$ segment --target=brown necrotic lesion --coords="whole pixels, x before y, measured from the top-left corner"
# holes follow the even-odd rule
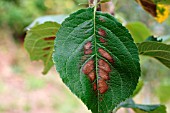
[[[101,28],[99,28],[98,33],[99,35],[103,37],[106,36],[106,31]]]
[[[105,43],[106,41],[104,38],[100,37],[99,39],[101,43]]]
[[[108,86],[106,82],[103,78],[100,78],[98,81],[98,89],[101,94],[105,93],[108,89]]]
[[[105,19],[101,17],[98,19],[102,22],[105,22]]]
[[[92,48],[92,43],[91,42],[87,42],[84,46],[84,54],[87,55],[91,54],[92,53],[92,49],[91,46]]]
[[[48,37],[43,39],[47,41],[48,40],[53,40],[57,37]]]
[[[114,63],[114,61],[112,57],[107,51],[102,48],[97,48],[98,52],[101,56],[101,58],[100,58],[96,61],[93,60],[95,59],[88,60],[85,64],[82,69],[82,72],[88,77],[90,82],[91,82],[93,90],[96,91],[97,91],[101,94],[104,94],[108,89],[108,85],[107,83],[110,79],[110,75],[111,69],[110,65]],[[86,43],[83,48],[84,50],[84,56],[90,55],[92,52],[92,44],[90,41]],[[100,42],[104,43],[107,41],[102,37],[106,35],[106,32],[104,30],[100,29],[99,28],[99,32],[98,32],[100,36],[103,36],[100,38]],[[85,58],[87,58],[86,56]],[[95,67],[97,66],[97,68]],[[96,64],[97,62],[97,65]]]
[[[84,65],[82,70],[84,74],[88,76],[89,79],[93,86],[93,90],[96,91],[98,90],[100,94],[104,94],[108,89],[107,81],[110,80],[109,74],[111,71],[111,69],[108,63],[102,59],[99,59],[97,63],[98,63],[98,71],[97,69],[99,77],[97,78],[96,75],[95,67],[95,63],[94,60],[90,60],[85,63],[85,65]],[[96,81],[96,77],[97,79]]]
[[[111,55],[103,49],[101,48],[99,48],[98,51],[101,55],[103,57],[109,61],[109,62],[113,63],[114,61]]]
[[[103,59],[99,59],[98,64],[98,74],[100,78],[99,77],[98,84],[98,89],[101,94],[105,93],[108,89],[108,86],[106,82],[107,81],[110,79],[109,74],[111,71],[110,65],[105,61]]]
[[[87,75],[94,69],[94,60],[90,60],[84,65],[83,69],[83,73]]]

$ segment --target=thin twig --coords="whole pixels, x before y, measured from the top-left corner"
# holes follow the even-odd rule
[[[94,0],[88,0],[89,2],[89,6],[93,5],[91,4],[95,5],[97,4],[94,4]],[[101,5],[99,4],[97,8],[97,11],[101,11]],[[100,1],[101,0],[98,0],[98,4]]]

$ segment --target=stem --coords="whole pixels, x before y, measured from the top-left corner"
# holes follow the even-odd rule
[[[101,11],[101,4],[98,4],[97,11]],[[101,1],[99,0],[96,2],[99,3]]]
[[[88,0],[89,2],[89,7],[92,6],[93,3],[93,6],[97,6],[97,11],[101,11],[101,5],[97,3],[101,2],[99,1],[101,0]]]

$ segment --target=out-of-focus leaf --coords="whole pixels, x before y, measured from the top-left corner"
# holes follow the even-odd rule
[[[164,22],[168,17],[169,16],[169,12],[170,6],[169,5],[161,4],[160,3],[156,4],[154,1],[148,0],[136,0],[139,5],[146,11],[154,17],[155,17],[156,20],[160,23]]]
[[[156,3],[157,5],[157,3],[170,5],[170,0],[152,0]]]
[[[142,80],[141,79],[138,83],[138,84],[135,91],[133,93],[132,97],[136,96],[140,91],[142,88],[144,84]]]
[[[149,0],[136,0],[139,5],[146,11],[154,17],[158,16],[157,15],[156,8],[157,10],[156,5],[153,1]]]
[[[137,42],[141,42],[145,40],[146,38],[147,37],[151,35],[152,34],[150,30],[146,27],[146,25],[140,22],[131,22],[126,25],[127,28],[130,32],[132,36],[136,43]]]
[[[166,107],[163,105],[149,105],[135,104],[135,102],[131,99],[129,99],[119,105],[119,109],[121,107],[127,108],[131,108],[137,113],[166,113]]]
[[[103,3],[111,1],[112,0],[102,0],[99,2]]]
[[[27,33],[24,43],[24,45],[30,56],[31,60],[42,60],[44,63],[44,67],[43,74],[46,74],[54,64],[53,65],[52,56],[54,45],[54,40],[56,36],[56,34],[60,26],[60,25],[55,22],[46,22],[43,24],[41,24],[34,27],[30,29]]]
[[[169,78],[164,78],[166,79],[162,82],[161,82],[160,86],[156,88],[156,94],[160,100],[161,102],[165,103],[169,101],[170,101],[170,82],[169,84],[170,80]]]
[[[166,107],[163,105],[149,105],[135,104],[127,104],[121,107],[127,108],[131,108],[137,113],[166,113]]]
[[[137,44],[138,46],[139,53],[142,55],[150,56],[155,58],[161,62],[162,63],[169,68],[170,68],[170,45],[165,44],[160,42],[148,41],[149,42],[144,42]]]
[[[165,35],[167,36],[163,36],[159,37],[162,38],[164,43],[169,44],[170,44],[170,35]]]
[[[158,38],[153,36],[149,36],[145,41],[153,41],[162,42],[162,39],[158,39]]]
[[[157,4],[157,8],[156,11],[157,15],[155,19],[160,23],[164,22],[168,17],[170,12],[169,13],[170,7],[169,5]]]
[[[55,22],[60,24],[64,21],[67,16],[68,18],[68,15],[47,15],[49,16],[44,16],[40,17],[33,21],[30,25],[26,27],[26,30],[28,30],[32,28],[33,26],[37,25],[42,24],[49,21],[51,22]]]

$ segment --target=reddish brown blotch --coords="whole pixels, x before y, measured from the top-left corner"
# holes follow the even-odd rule
[[[101,38],[99,38],[99,39],[101,43],[105,43],[107,41],[105,39]]]
[[[44,38],[44,40],[53,40],[57,37],[46,37],[48,38]]]
[[[93,60],[89,60],[84,66],[82,71],[83,71],[84,74],[88,75],[94,68],[94,61]]]
[[[109,80],[110,79],[109,75],[110,74],[102,69],[99,69],[98,72],[99,76],[105,80]]]
[[[96,74],[94,70],[92,71],[88,74],[88,76],[91,82],[93,82],[95,80],[96,76],[95,74]]]
[[[101,78],[98,80],[98,89],[101,94],[105,93],[108,89],[108,86],[105,80]]]
[[[100,17],[99,19],[101,22],[105,22],[104,18]]]
[[[87,55],[92,53],[93,52],[92,49],[87,49],[89,50],[85,50],[84,53],[85,54]]]
[[[48,55],[46,54],[44,55],[42,56],[44,57],[48,57]]]
[[[104,37],[105,35],[106,37],[106,34],[105,29],[104,31],[101,27],[100,29],[99,27],[98,34]]]
[[[97,66],[101,69],[102,69],[107,72],[111,72],[111,69],[108,63],[102,59],[99,59],[98,64],[100,66]]]
[[[91,42],[88,42],[84,45],[84,49],[90,49],[92,45],[92,43]]]
[[[95,67],[94,62],[95,64],[94,60],[93,59],[86,62],[87,63],[83,66],[82,71],[85,75],[87,75],[89,79],[92,84],[93,90],[96,91],[96,90],[99,91],[100,94],[104,94],[108,89],[107,81],[110,80],[109,74],[111,71],[110,65],[107,63],[109,62],[113,63],[113,58],[111,56],[108,52],[101,48],[99,48],[98,51],[101,55],[101,56],[107,60],[108,60],[108,62],[104,60],[103,59],[99,59],[96,63],[98,63],[98,71],[99,72],[95,72]],[[84,54],[91,54],[92,52],[92,48],[91,50],[92,44],[91,42],[87,42],[84,46]],[[104,36],[105,34],[105,30],[103,33],[102,29],[99,29],[100,33],[99,34]],[[105,42],[105,41],[102,37],[101,42]],[[99,77],[97,78],[96,75],[96,73],[98,73]],[[83,57],[83,59],[86,59],[86,57]],[[97,80],[95,82],[96,77],[97,79]],[[101,100],[102,102],[102,99]]]
[[[99,48],[98,51],[101,55],[102,57],[106,58],[109,62],[113,63],[114,62],[113,59],[110,54],[103,49],[101,48]]]
[[[84,46],[84,54],[88,55],[92,53],[92,48],[91,50],[92,43],[91,42],[87,42]]]
[[[93,85],[93,90],[96,91],[97,90],[97,86],[96,81]]]
[[[52,48],[49,47],[47,47],[42,50],[50,50]]]

